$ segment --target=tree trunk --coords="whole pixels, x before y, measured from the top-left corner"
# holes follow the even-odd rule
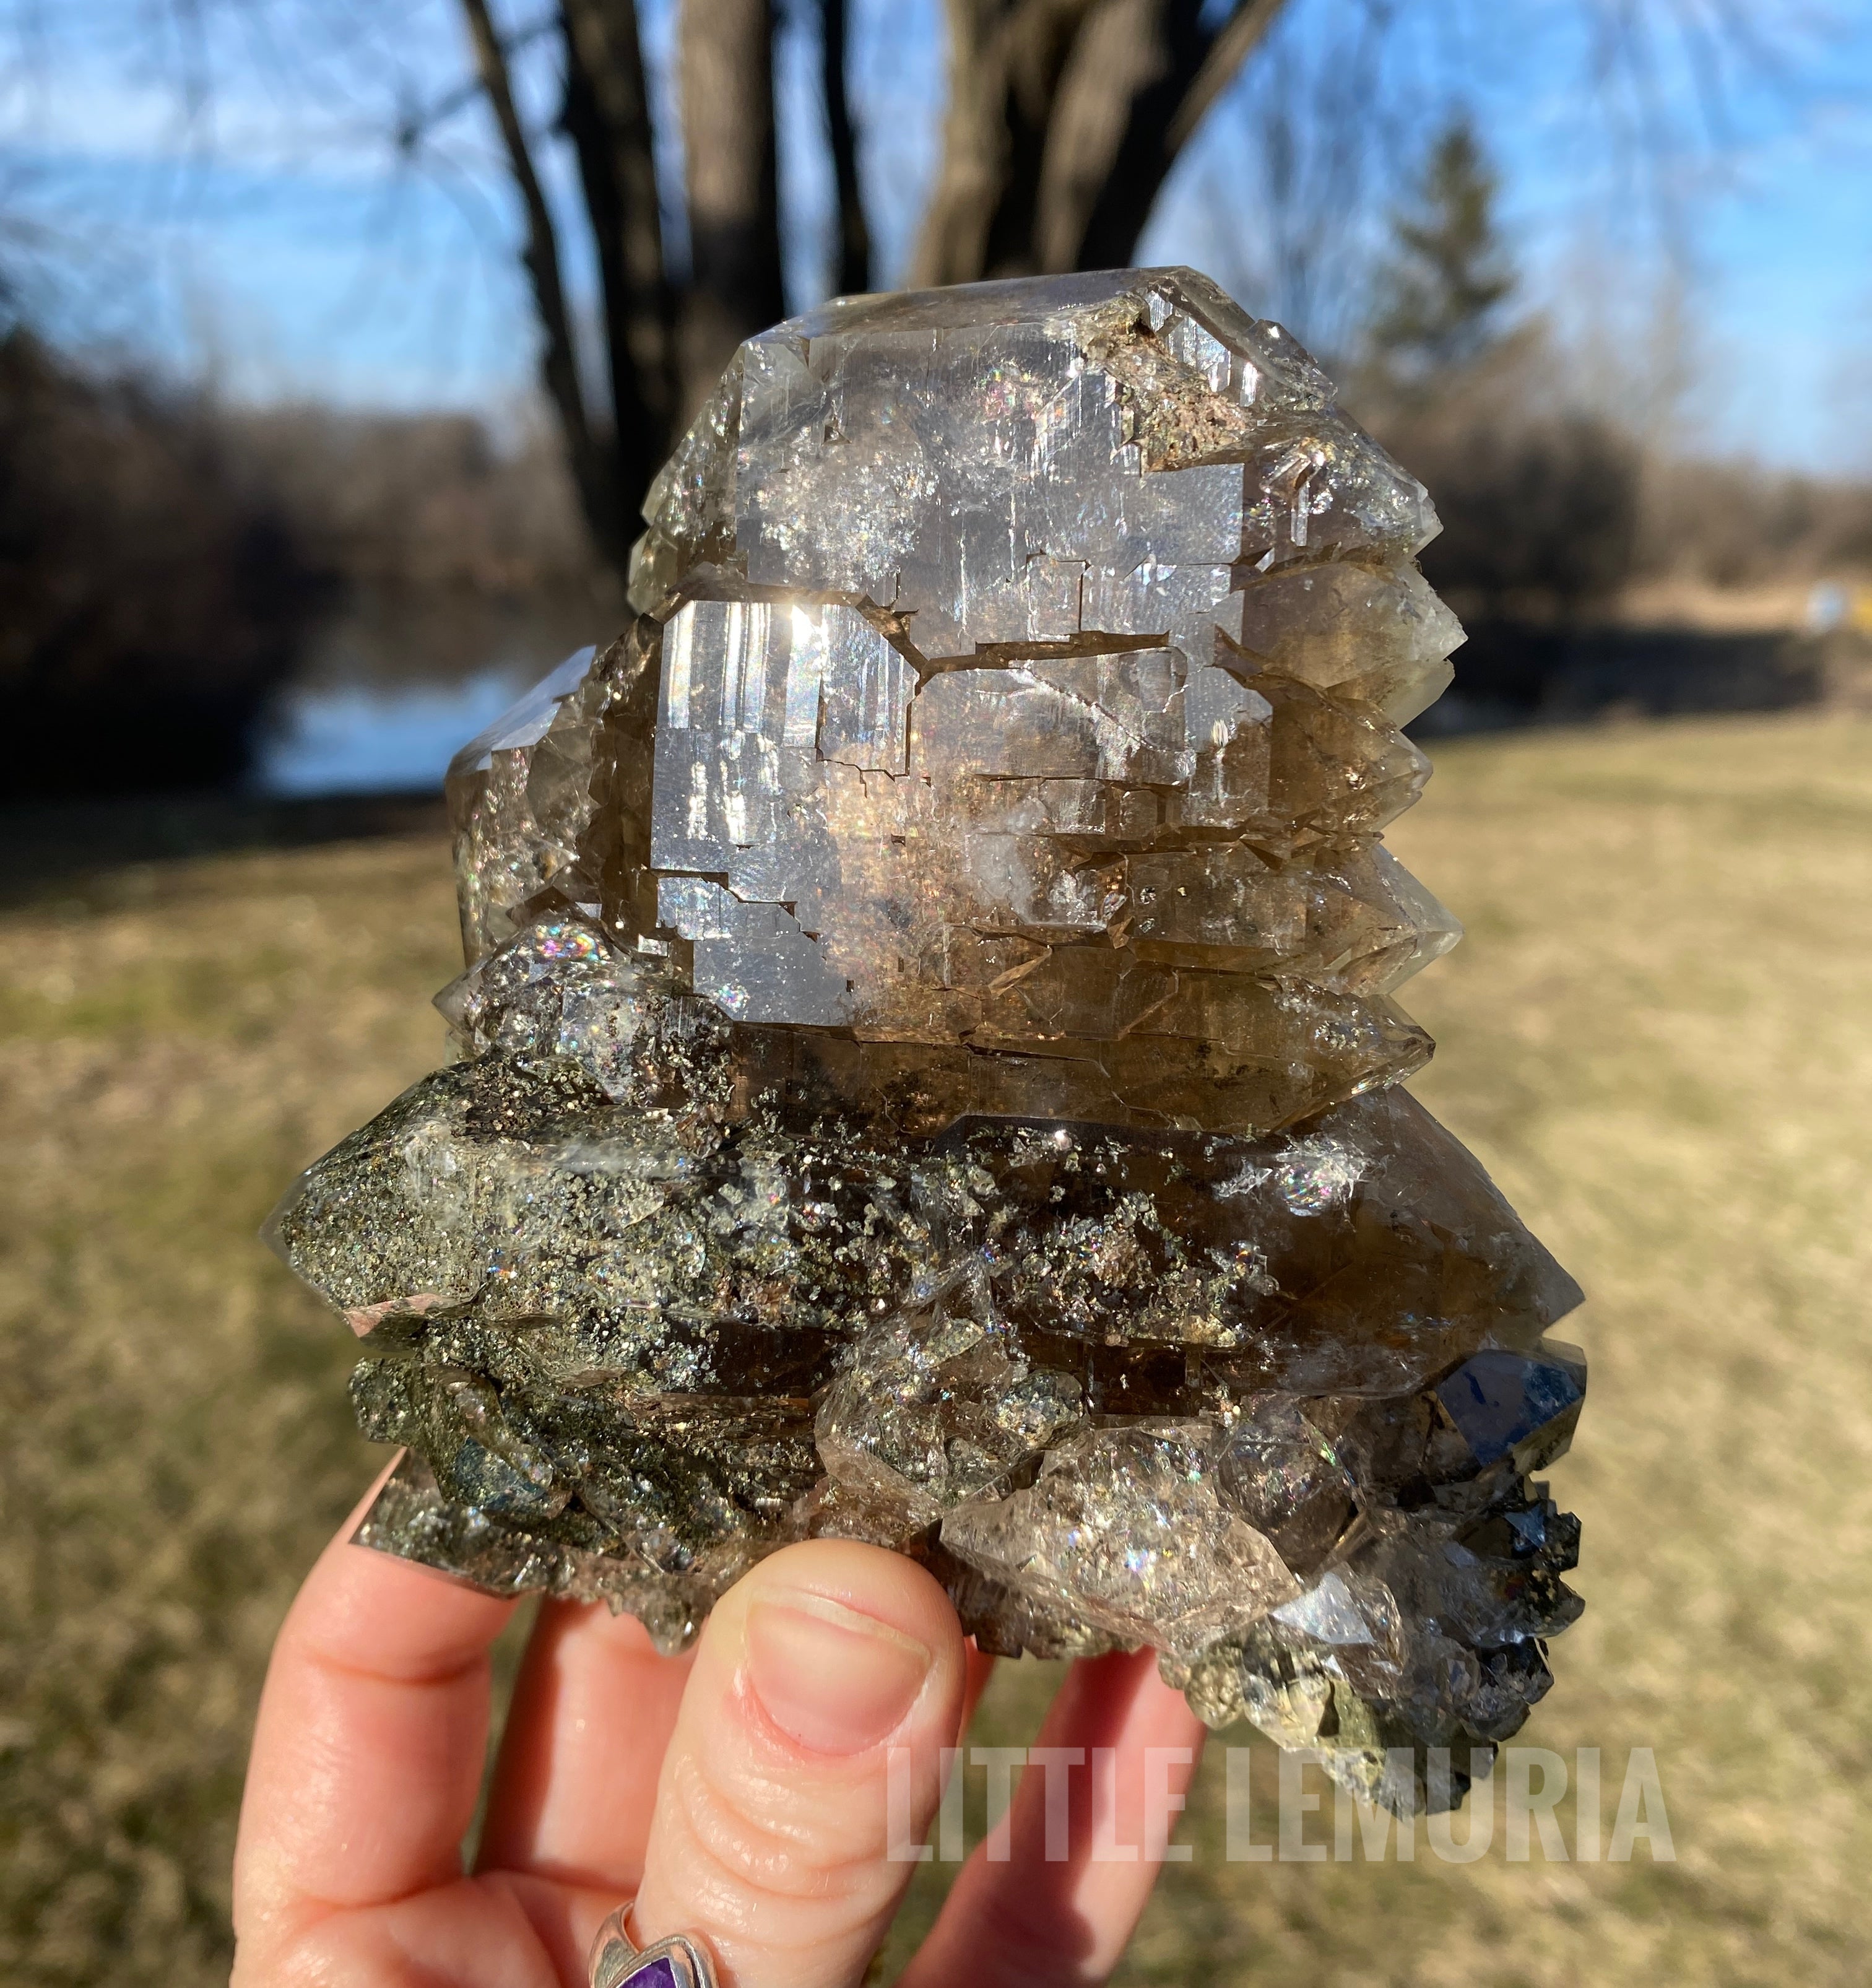
[[[563,428],[580,500],[598,546],[621,566],[644,489],[739,342],[784,316],[773,91],[773,0],[680,0],[678,36],[692,270],[680,322],[664,259],[651,130],[634,0],[560,0],[566,73],[563,126],[575,148],[602,282],[613,414],[611,435],[598,433],[583,390],[555,231],[485,0],[460,0],[527,222],[523,257],[543,338],[542,378]],[[949,96],[942,159],[910,274],[919,286],[1127,263],[1164,178],[1197,123],[1277,15],[1282,0],[1240,0],[1218,28],[1205,25],[1203,0],[948,0]],[[840,207],[839,289],[862,290],[871,282],[870,245],[845,75],[849,0],[820,0],[828,127]]]
[[[581,505],[597,544],[615,560],[623,530],[613,459],[593,433],[580,375],[574,335],[564,292],[556,232],[514,98],[504,49],[484,0],[461,0],[482,83],[493,112],[525,216],[525,239],[522,252],[542,339],[540,365],[542,385],[559,418]]]
[[[856,134],[851,115],[847,73],[848,0],[821,0],[822,79],[837,201],[838,250],[834,292],[849,295],[869,291],[871,286],[871,248],[857,157]]]
[[[1164,181],[1189,135],[1276,15],[1282,0],[1242,0],[1218,28],[1204,25],[1202,0],[948,0],[949,97],[942,158],[911,270],[917,284],[956,283],[985,276],[1127,265]]]
[[[678,22],[678,50],[691,259],[691,287],[685,311],[683,358],[685,405],[691,410],[705,399],[738,342],[785,316],[779,228],[773,87],[772,0],[683,0]]]
[[[563,123],[576,154],[600,269],[613,412],[612,441],[621,526],[630,533],[645,491],[670,451],[680,405],[672,294],[666,279],[651,127],[634,0],[562,0],[566,74]],[[628,545],[604,547],[607,557],[621,561]]]
[[[1075,265],[1083,269],[1128,265],[1164,181],[1197,124],[1272,24],[1283,0],[1242,0],[1218,30],[1205,30],[1201,23],[1201,0],[1159,0],[1151,56],[1130,91],[1124,120],[1100,191],[1086,218],[1075,253]]]
[[[1100,0],[1075,42],[1062,76],[1048,132],[1042,186],[1036,205],[1035,248],[1038,267],[1053,273],[1080,268],[1087,223],[1107,188],[1135,98],[1157,79],[1164,66],[1159,29],[1163,0]]]
[[[941,163],[913,259],[911,280],[916,285],[936,285],[1034,272],[1040,267],[1033,241],[1048,127],[1061,73],[1093,0],[948,0],[948,99]]]

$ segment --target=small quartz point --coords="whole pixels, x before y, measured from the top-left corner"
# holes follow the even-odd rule
[[[1341,1781],[1404,1811],[1460,1798],[1468,1751],[1512,1734],[1549,1683],[1545,1640],[1572,1621],[1577,1526],[1529,1479],[1565,1449],[1584,1392],[1580,1355],[1543,1336],[1580,1295],[1464,1150],[1400,1087],[1431,1047],[1393,996],[1460,928],[1378,840],[1429,771],[1398,727],[1441,692],[1460,633],[1413,563],[1437,523],[1424,491],[1343,416],[1307,354],[1191,271],[1029,280],[836,303],[746,343],[649,497],[625,631],[569,663],[456,759],[449,780],[467,971],[438,997],[457,1055],[309,1170],[276,1213],[277,1245],[361,1336],[353,1393],[366,1432],[407,1450],[358,1537],[488,1588],[607,1599],[674,1651],[761,1554],[814,1534],[874,1540],[928,1565],[985,1651],[1065,1655],[1149,1645],[1203,1716],[1320,1750]]]

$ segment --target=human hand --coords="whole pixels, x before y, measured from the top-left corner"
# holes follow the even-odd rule
[[[477,1806],[490,1712],[490,1646],[515,1606],[348,1541],[362,1506],[312,1570],[276,1641],[259,1713],[235,1854],[236,1987],[586,1988],[587,1948],[605,1915],[634,1895],[633,1932],[641,1945],[681,1932],[704,1936],[725,1988],[855,1988],[885,1934],[914,1865],[887,1856],[887,1773],[892,1750],[910,1751],[910,1841],[920,1840],[938,1806],[939,1749],[957,1743],[987,1672],[936,1581],[907,1558],[857,1543],[824,1540],[792,1546],[759,1564],[718,1604],[692,1653],[661,1658],[634,1619],[563,1601],[544,1604],[525,1656],[502,1745],[475,1870],[464,1874],[461,1848]],[[1093,1861],[1095,1782],[1083,1766],[1065,1777],[1069,1801],[1049,1817],[1046,1775],[1021,1776],[1002,1862],[976,1849],[903,1980],[905,1988],[1062,1988],[1102,1980],[1115,1964],[1144,1905],[1157,1868],[1142,1834],[1145,1749],[1199,1750],[1202,1729],[1144,1652],[1074,1665],[1044,1722],[1038,1746],[1117,1751],[1116,1814],[1097,1817],[1105,1841],[1144,1847],[1134,1861]],[[1172,1770],[1173,1797],[1192,1770]]]

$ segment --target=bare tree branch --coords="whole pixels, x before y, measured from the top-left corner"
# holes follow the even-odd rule
[[[1050,125],[1061,79],[1094,0],[948,0],[949,94],[942,160],[913,261],[913,282],[943,283],[1032,272],[1041,266],[1035,245]]]
[[[1005,34],[1006,65],[1005,116],[1011,140],[1005,181],[991,221],[986,246],[986,274],[995,276],[1032,274],[1041,267],[1035,241],[1050,129],[1057,106],[1062,79],[1093,8],[1085,0],[1030,0],[1009,15]]]
[[[999,35],[1002,0],[946,0],[948,99],[939,167],[928,199],[909,272],[909,282],[917,288],[972,279],[982,272],[988,224],[1005,177],[1009,138],[1001,108],[1005,93]]]
[[[912,280],[928,282],[1127,263],[1162,183],[1181,147],[1277,15],[1282,0],[1242,0],[1218,28],[1205,25],[1202,0],[948,0],[950,82],[943,157],[913,266]]]
[[[673,296],[666,276],[651,124],[634,0],[563,0],[566,79],[563,123],[577,156],[602,283],[613,421],[614,472],[623,516],[632,514],[668,450],[680,407]]]
[[[1166,146],[1172,158],[1189,140],[1204,116],[1218,100],[1268,32],[1281,10],[1284,0],[1245,0],[1216,33],[1198,69],[1170,121],[1165,134]]]
[[[482,100],[485,91],[479,74],[459,82],[427,104],[407,103],[398,110],[394,140],[399,151],[412,155],[434,131],[465,109]],[[500,37],[499,47],[505,62],[510,66],[514,56],[545,36],[559,30],[562,22],[556,7],[552,12]]]
[[[1226,22],[1214,32],[1202,25],[1201,0],[1161,0],[1156,8],[1154,75],[1130,96],[1124,129],[1100,194],[1089,215],[1073,260],[1079,267],[1121,266],[1130,262],[1154,203],[1184,140],[1278,15],[1283,0],[1241,0]]]
[[[555,224],[539,178],[515,103],[506,63],[485,0],[461,0],[482,80],[502,139],[509,167],[525,208],[526,230],[521,259],[528,272],[543,340],[541,360],[542,383],[559,418],[582,505],[596,539],[610,557],[617,558],[621,524],[616,480],[610,458],[594,439],[580,376],[572,325],[566,302]]]
[[[826,113],[829,145],[836,189],[839,247],[834,289],[838,294],[856,294],[871,288],[871,245],[860,177],[855,131],[851,116],[847,77],[848,0],[820,0],[823,93]]]
[[[1137,95],[1155,82],[1163,64],[1156,29],[1162,0],[1100,0],[1078,39],[1063,76],[1049,127],[1036,218],[1036,242],[1039,265],[1050,272],[1078,268],[1088,221],[1103,195]]]
[[[710,391],[736,344],[785,316],[779,225],[773,90],[772,0],[682,0],[678,23],[679,59],[691,258],[691,286],[684,329],[685,398],[694,407]]]

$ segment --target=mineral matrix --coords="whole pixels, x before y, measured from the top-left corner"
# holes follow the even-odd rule
[[[365,1432],[407,1450],[358,1537],[489,1588],[606,1599],[676,1650],[753,1560],[789,1540],[826,1533],[880,1542],[925,1564],[985,1651],[1077,1655],[1148,1644],[1202,1716],[1319,1749],[1347,1786],[1406,1812],[1460,1800],[1468,1749],[1512,1734],[1550,1681],[1543,1639],[1573,1620],[1576,1524],[1529,1480],[1569,1440],[1585,1386],[1581,1356],[1543,1335],[1580,1295],[1464,1149],[1398,1086],[1431,1048],[1391,993],[1460,931],[1378,840],[1429,771],[1399,728],[1441,691],[1461,632],[1413,563],[1437,525],[1425,492],[1341,414],[1308,355],[1193,272],[1173,269],[842,300],[746,343],[652,492],[633,564],[630,627],[569,662],[458,756],[449,776],[467,972],[438,997],[458,1054],[309,1171],[275,1217],[278,1246],[363,1339],[352,1391]]]

